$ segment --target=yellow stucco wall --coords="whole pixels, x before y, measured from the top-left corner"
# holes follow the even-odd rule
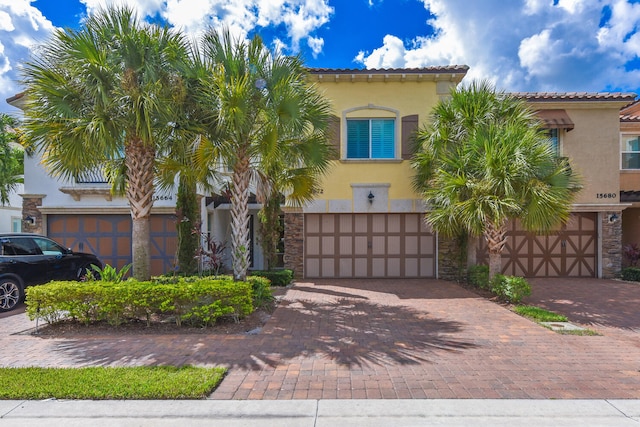
[[[344,160],[334,161],[322,184],[322,193],[318,196],[319,200],[351,199],[353,195],[351,183],[389,184],[388,191],[389,199],[415,199],[419,196],[412,190],[411,181],[413,174],[409,161],[400,159],[401,143],[400,123],[403,116],[418,114],[420,126],[426,121],[431,110],[438,100],[448,92],[441,90],[439,95],[437,81],[359,81],[355,82],[327,79],[317,83],[320,90],[332,103],[334,114],[340,118],[392,117],[397,119],[398,127],[396,134],[396,160]],[[345,125],[342,121],[341,130],[344,145]],[[343,152],[341,157],[346,157]]]

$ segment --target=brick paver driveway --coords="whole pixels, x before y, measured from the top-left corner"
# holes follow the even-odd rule
[[[230,336],[197,335],[96,337],[77,339],[45,339],[26,334],[9,334],[34,326],[21,314],[0,319],[0,366],[65,366],[163,364],[223,364],[230,368],[229,374],[211,397],[217,399],[390,398],[640,398],[640,315],[635,311],[640,295],[640,286],[621,282],[597,280],[535,280],[531,302],[565,313],[575,322],[583,323],[600,332],[602,336],[574,336],[558,334],[533,323],[452,283],[434,280],[328,280],[297,284],[288,292],[262,332],[256,335]]]

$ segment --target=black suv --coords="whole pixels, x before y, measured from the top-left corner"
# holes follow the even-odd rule
[[[9,311],[16,307],[24,297],[24,290],[26,286],[42,284],[54,280],[81,280],[93,264],[102,269],[102,264],[95,255],[85,253],[73,252],[50,239],[36,234],[22,233],[0,233],[0,312]]]

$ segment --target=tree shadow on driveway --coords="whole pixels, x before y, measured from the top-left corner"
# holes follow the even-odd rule
[[[476,347],[473,342],[457,337],[464,328],[464,324],[441,315],[442,307],[436,315],[429,310],[430,306],[448,304],[443,300],[430,302],[428,298],[402,299],[388,291],[372,287],[368,289],[316,287],[312,284],[302,284],[290,289],[260,334],[226,336],[201,334],[124,336],[61,340],[55,351],[62,352],[81,365],[222,365],[250,370],[260,370],[267,367],[276,368],[293,360],[313,359],[345,367],[354,367],[432,363],[443,352],[459,352]],[[411,293],[420,294],[414,288]]]

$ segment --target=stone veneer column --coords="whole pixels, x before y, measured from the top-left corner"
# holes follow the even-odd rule
[[[614,278],[620,273],[622,266],[622,211],[609,211],[600,214],[601,230],[602,254],[602,278]],[[614,214],[617,218],[611,222],[609,219]]]
[[[43,219],[42,214],[39,208],[42,204],[43,199],[46,195],[26,194],[21,195],[23,199],[22,206],[22,230],[25,232],[43,234],[44,231],[43,226]],[[27,216],[35,219],[35,224],[26,221]]]
[[[284,268],[294,271],[294,278],[300,279],[304,277],[304,214],[300,211],[296,211],[285,208],[284,219]]]
[[[462,239],[450,237],[443,237],[438,235],[438,279],[462,282],[466,281],[467,259],[467,243]]]

